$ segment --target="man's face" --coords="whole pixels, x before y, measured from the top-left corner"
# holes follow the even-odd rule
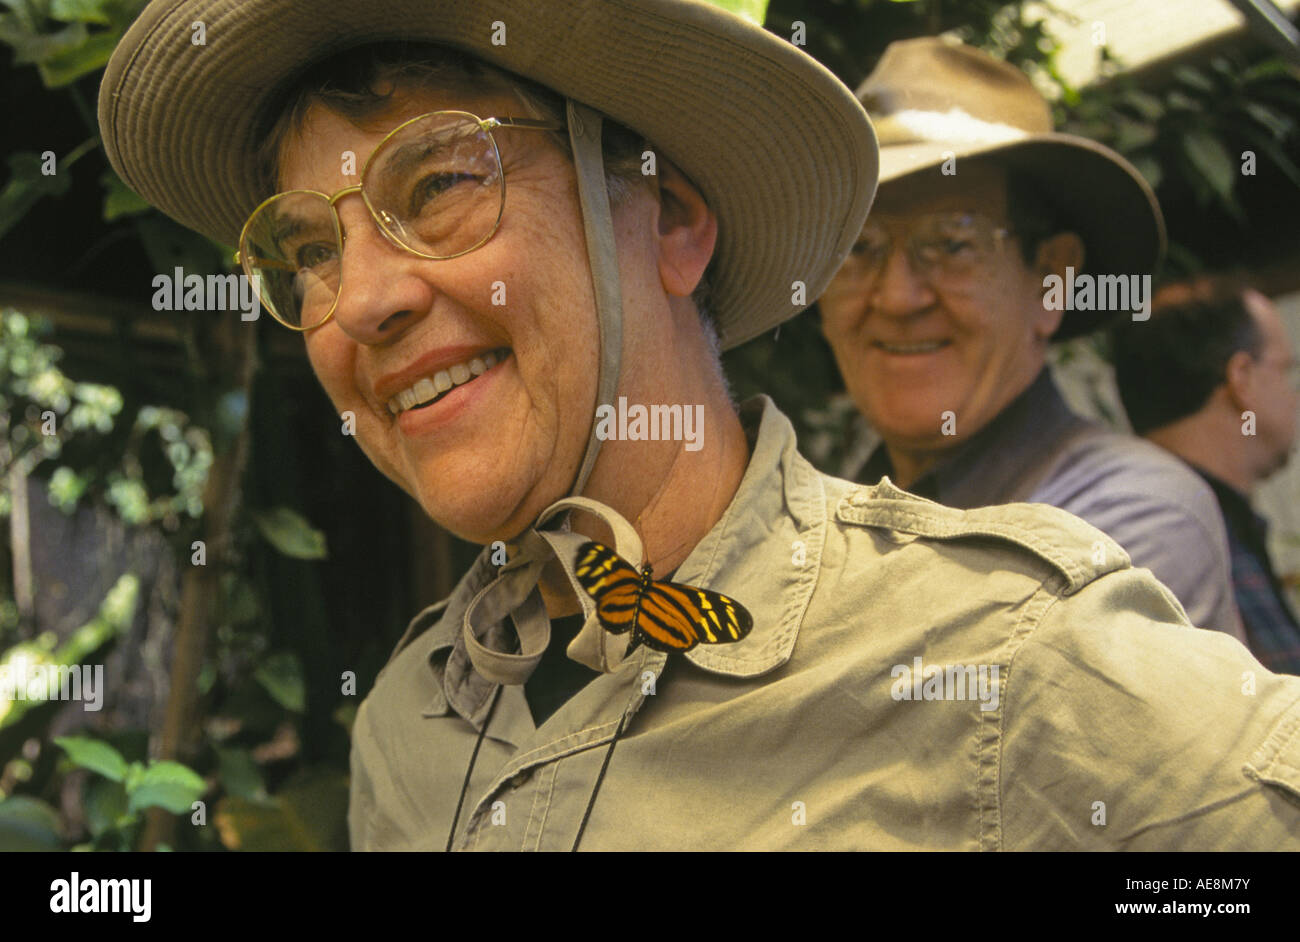
[[[581,460],[595,403],[597,364],[596,316],[573,171],[565,155],[540,131],[496,130],[508,191],[500,227],[484,246],[453,260],[428,260],[403,252],[383,237],[358,193],[346,195],[336,205],[346,239],[339,299],[332,319],[305,334],[309,361],[337,411],[355,413],[357,442],[376,467],[414,497],[431,517],[465,539],[483,542],[518,534],[550,503],[567,493]],[[469,111],[482,117],[524,115],[522,105],[510,94],[470,96],[403,89],[393,99],[393,107],[363,131],[323,106],[310,108],[301,132],[288,141],[280,167],[281,189],[304,188],[331,194],[360,180],[343,174],[345,152],[353,152],[358,169],[391,128],[416,115],[440,109]],[[467,367],[473,376],[430,405],[391,414],[389,400],[443,371],[462,378]],[[495,352],[496,365],[474,376]]]
[[[904,247],[914,224],[926,214],[975,213],[1007,228],[1005,173],[997,166],[969,161],[954,176],[940,176],[937,171],[902,178],[883,187],[868,221],[885,225],[893,247],[878,276],[862,291],[841,273],[820,300],[824,331],[854,402],[891,447],[941,451],[970,437],[996,416],[1032,380],[1044,363],[1046,343],[1062,315],[1042,309],[1042,275],[1025,266],[1015,238],[1004,238],[982,266],[961,279],[938,277],[928,280],[914,268]],[[944,412],[955,413],[955,435],[943,436]]]
[[[1292,345],[1281,317],[1267,297],[1255,291],[1245,293],[1245,304],[1255,318],[1263,338],[1260,354],[1256,361],[1250,406],[1256,411],[1258,439],[1270,459],[1264,475],[1274,473],[1286,464],[1295,441],[1297,429],[1297,406],[1300,402],[1295,383],[1295,358]]]

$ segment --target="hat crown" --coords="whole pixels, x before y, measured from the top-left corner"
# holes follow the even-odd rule
[[[909,120],[917,115],[958,115],[966,120],[966,133],[975,138],[1000,134],[1008,139],[1027,134],[1049,133],[1054,129],[1049,105],[1021,70],[971,46],[947,42],[935,36],[894,42],[888,46],[876,67],[858,88],[857,95],[876,126],[881,145],[930,139],[923,121]],[[962,124],[944,121],[945,136],[963,137]]]

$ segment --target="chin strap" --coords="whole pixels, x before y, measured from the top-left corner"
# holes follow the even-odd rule
[[[623,316],[620,275],[601,144],[601,114],[571,99],[567,103],[567,115],[593,285],[598,324],[599,358],[596,404],[614,403],[621,365]],[[601,444],[595,433],[596,418],[594,409],[585,456],[570,492],[571,497],[581,495],[596,460]]]
[[[478,674],[499,684],[523,684],[533,672],[550,642],[550,623],[537,585],[543,569],[554,557],[566,573],[587,616],[583,628],[568,648],[569,657],[601,672],[613,671],[623,659],[628,639],[612,637],[598,625],[593,599],[578,585],[572,571],[578,549],[588,538],[564,529],[542,529],[548,521],[577,508],[603,519],[615,534],[614,550],[638,568],[642,558],[641,541],[632,526],[613,509],[581,495],[600,451],[593,408],[587,448],[568,497],[550,506],[520,538],[509,562],[502,567],[500,575],[477,594],[465,611],[462,629],[467,652]],[[575,101],[567,100],[567,116],[597,314],[599,354],[596,405],[614,402],[621,366],[623,314],[619,267],[601,145],[601,114]],[[518,654],[486,647],[480,640],[507,617],[513,621],[519,644]]]
[[[636,568],[641,565],[643,550],[639,536],[621,515],[597,501],[572,496],[547,507],[534,526],[523,535],[512,558],[502,567],[499,575],[475,595],[463,612],[462,635],[468,656],[479,674],[497,684],[522,685],[532,674],[550,642],[550,622],[537,584],[543,570],[553,557],[559,562],[582,606],[585,617],[584,626],[566,650],[569,657],[602,673],[617,670],[625,656],[629,638],[613,636],[599,625],[594,601],[578,582],[572,570],[578,550],[589,538],[577,533],[541,529],[546,522],[573,509],[600,517],[614,534],[614,550]],[[492,629],[508,617],[513,621],[519,645],[517,654],[486,646],[480,639],[502,635]]]

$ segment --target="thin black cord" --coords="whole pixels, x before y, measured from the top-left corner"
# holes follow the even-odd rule
[[[615,747],[624,729],[624,725],[628,714],[625,712],[621,718],[606,754],[592,792],[571,851],[575,853],[584,833],[592,810]]]
[[[492,701],[476,741],[466,773],[447,839],[445,851],[450,852],[454,841],[454,836],[458,821],[468,789],[473,769],[488,727],[490,723],[502,689],[502,685],[497,685],[492,696]]]

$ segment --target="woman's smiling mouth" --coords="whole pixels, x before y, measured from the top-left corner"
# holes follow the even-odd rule
[[[491,369],[510,355],[510,348],[498,348],[436,372],[430,376],[422,378],[409,387],[399,392],[389,399],[387,405],[391,415],[397,416],[404,412],[419,409],[431,405],[456,388],[466,384]]]

